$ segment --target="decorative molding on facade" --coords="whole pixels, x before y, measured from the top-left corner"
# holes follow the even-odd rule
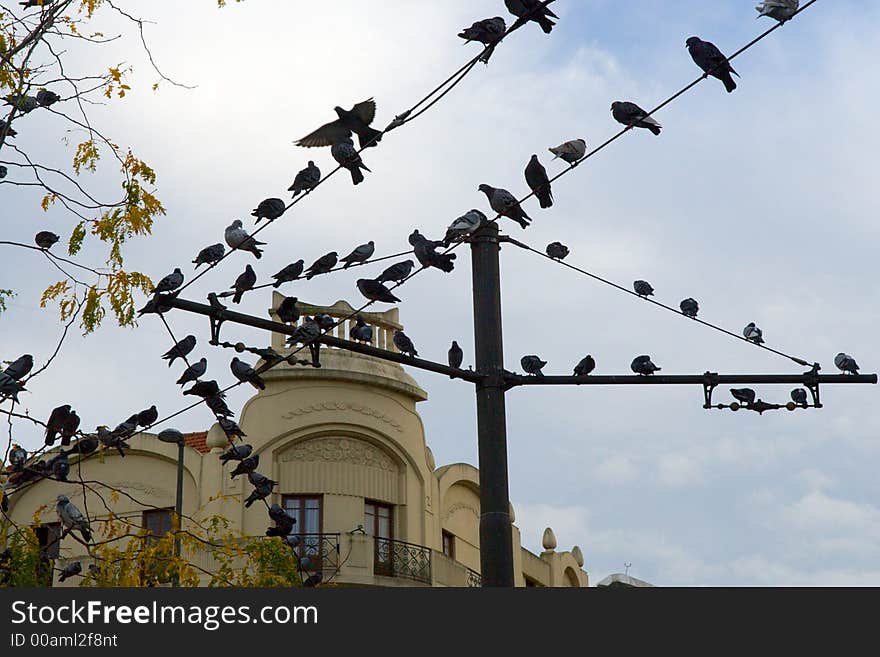
[[[315,412],[349,410],[375,418],[389,425],[399,433],[403,433],[403,428],[396,420],[381,412],[366,406],[354,403],[346,402],[326,401],[328,402],[321,402],[305,407],[289,411],[283,414],[281,418],[290,420]]]
[[[460,510],[466,510],[471,512],[475,517],[479,518],[480,516],[479,512],[473,506],[463,503],[455,503],[450,506],[444,513],[441,517],[443,521],[446,520],[450,517],[456,512]]]
[[[399,468],[392,458],[378,448],[364,441],[345,437],[322,437],[307,440],[296,444],[283,452],[280,460],[284,462],[303,461],[344,462],[397,473]]]

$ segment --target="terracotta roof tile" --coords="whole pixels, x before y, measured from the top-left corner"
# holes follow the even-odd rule
[[[206,443],[207,432],[193,432],[184,434],[186,445],[193,448],[201,453],[208,453],[210,450]]]

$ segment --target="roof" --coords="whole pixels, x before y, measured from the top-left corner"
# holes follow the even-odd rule
[[[622,587],[654,587],[654,585],[625,574],[618,573],[610,575],[595,585],[598,587],[611,587],[615,588]]]
[[[206,445],[207,432],[193,432],[184,434],[185,444],[190,447],[203,454],[210,452],[210,448]]]

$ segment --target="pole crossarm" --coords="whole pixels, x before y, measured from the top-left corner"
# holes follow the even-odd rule
[[[519,386],[564,385],[730,385],[793,384],[797,385],[832,384],[878,384],[878,374],[854,375],[821,375],[810,372],[799,375],[745,374],[725,375],[707,372],[701,375],[600,375],[576,376],[526,376],[507,373],[504,378],[508,388]]]

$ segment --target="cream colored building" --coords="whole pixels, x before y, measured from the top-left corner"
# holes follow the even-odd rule
[[[258,471],[279,482],[269,501],[284,505],[298,520],[294,532],[302,534],[300,546],[321,566],[325,580],[352,585],[393,586],[479,586],[479,472],[473,465],[458,463],[436,467],[416,405],[428,397],[418,383],[397,364],[327,347],[321,349],[321,369],[283,364],[264,374],[267,389],[253,396],[237,414],[237,420],[260,459]],[[203,435],[190,435],[185,453],[184,514],[220,514],[248,536],[262,536],[270,523],[262,503],[245,510],[243,501],[252,488],[243,476],[230,480],[229,467],[222,466],[218,457],[229,446],[225,435],[216,423]],[[131,439],[132,451],[123,459],[111,450],[83,464],[83,476],[130,492],[138,501],[162,509],[173,509],[175,498],[177,447],[160,442],[154,435],[141,434]],[[581,549],[558,551],[552,530],[545,532],[540,556],[522,547],[518,527],[513,526],[517,586],[588,586]],[[50,506],[43,520],[55,520],[54,499],[63,492],[82,510],[87,503],[90,516],[101,517],[104,504],[90,492],[84,501],[82,487],[72,483],[44,481],[12,496],[10,514],[18,523],[28,523],[35,507]],[[374,329],[374,346],[393,350],[392,331],[400,327],[397,308],[383,313],[363,313]],[[123,497],[111,505],[118,515],[143,515],[143,523],[160,528],[171,518],[167,511],[144,511],[144,507]],[[353,312],[347,303],[322,308],[304,306],[304,313],[324,312],[342,318]],[[64,539],[59,564],[79,557],[84,548],[70,539]],[[288,353],[282,334],[272,334],[272,347],[280,353]],[[339,336],[348,339],[348,323],[337,331]],[[274,292],[273,308],[284,298]],[[211,568],[207,554],[202,567]]]

